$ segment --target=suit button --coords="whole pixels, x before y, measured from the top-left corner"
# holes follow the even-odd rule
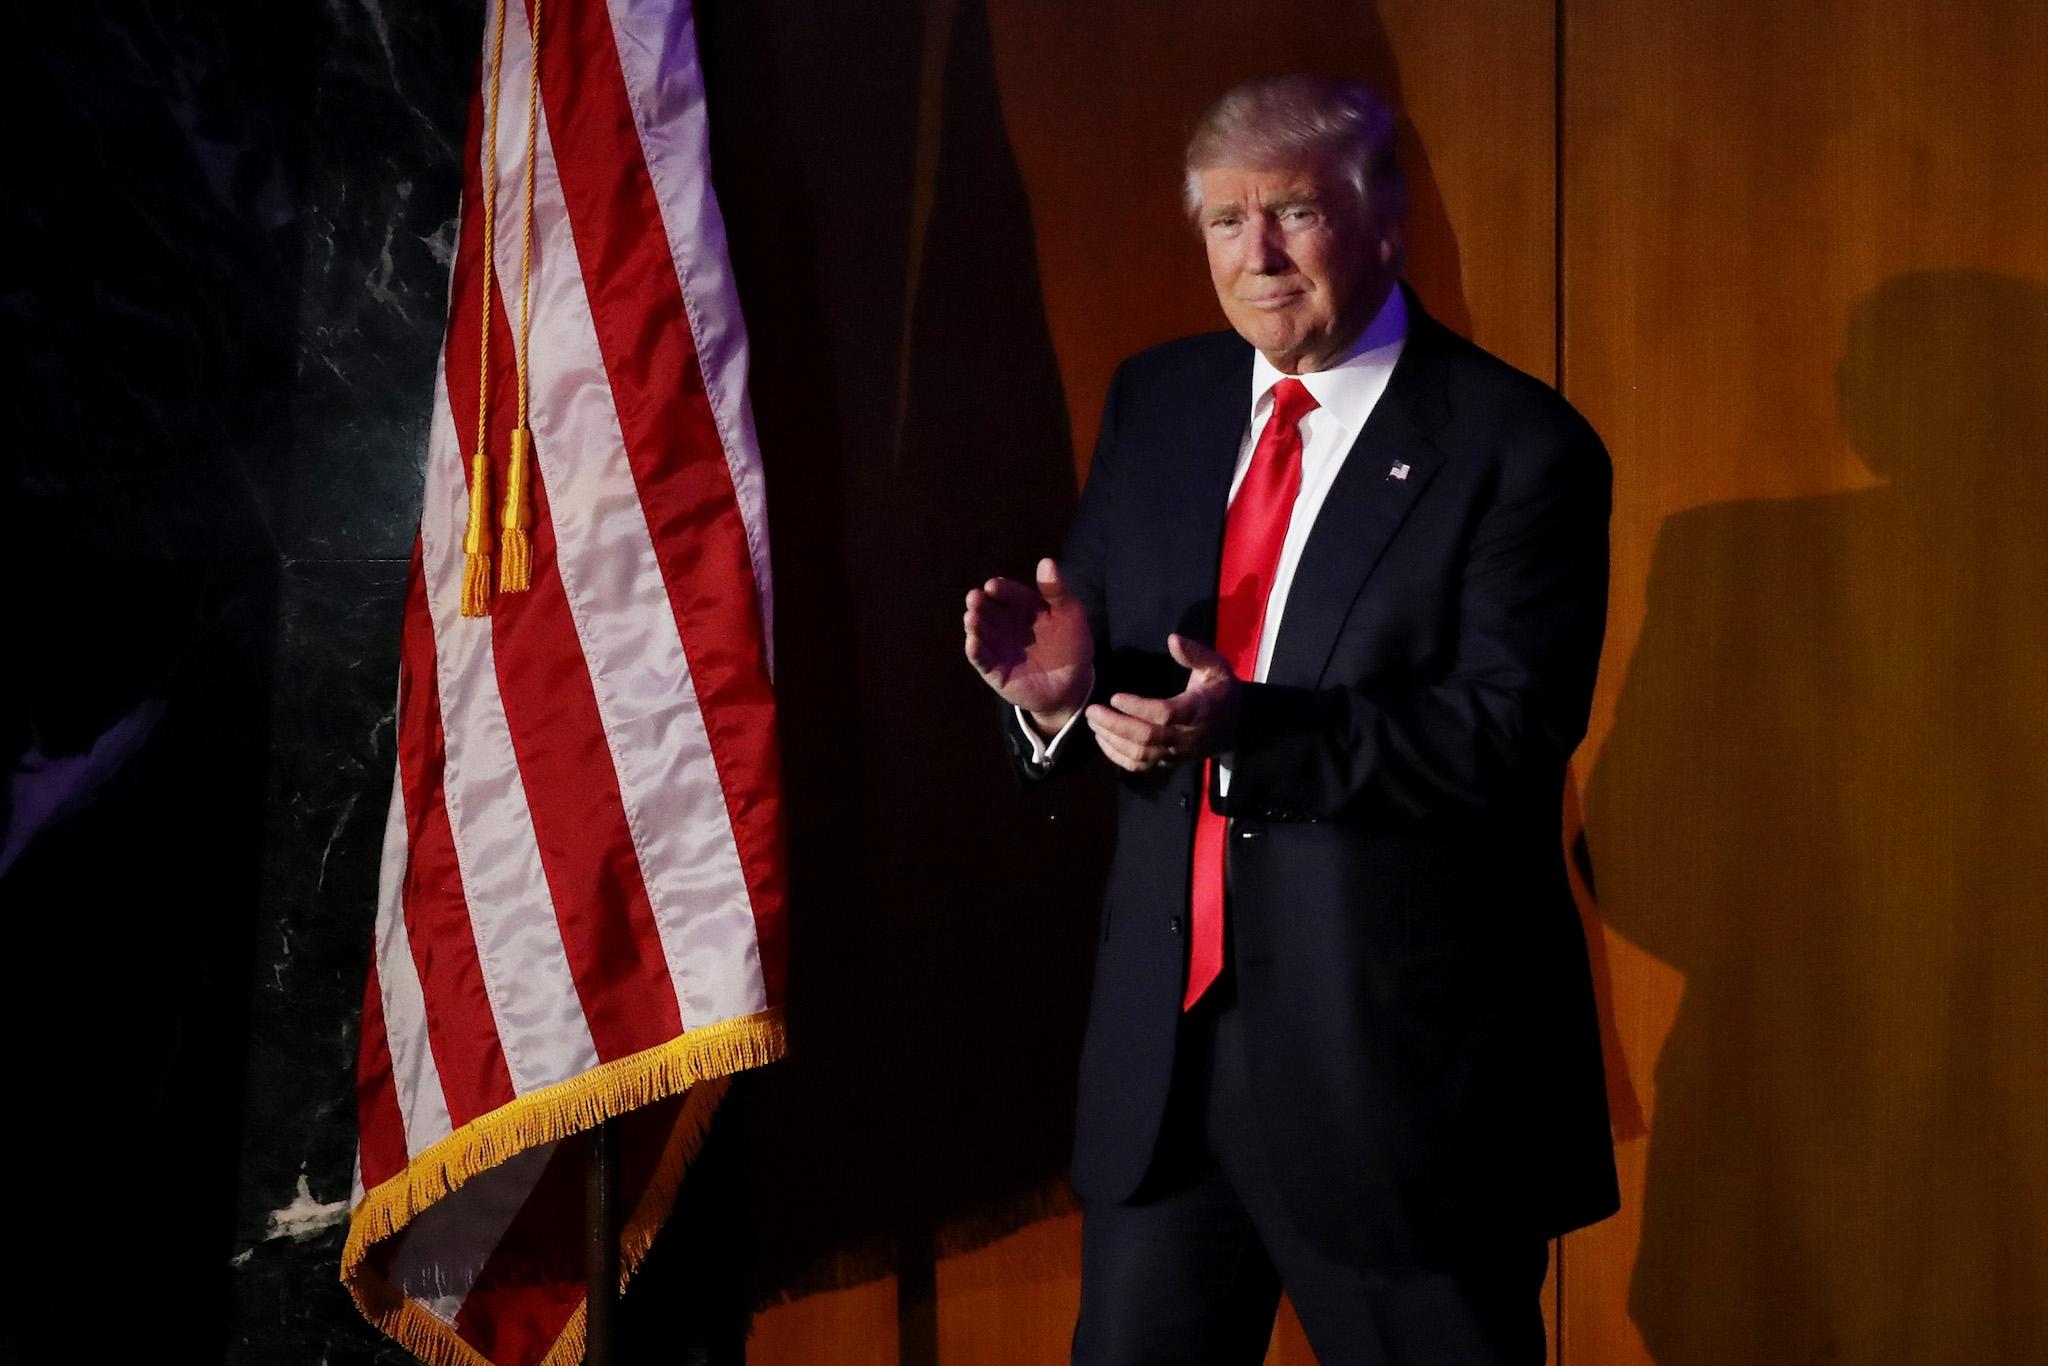
[[[1182,925],[1182,920],[1178,917],[1174,917],[1169,920],[1169,928],[1172,933],[1177,935],[1181,933]]]
[[[1260,836],[1263,832],[1257,829],[1251,828],[1241,828],[1238,832],[1238,837],[1242,840],[1251,840]]]
[[[1191,804],[1191,798],[1186,794],[1182,794],[1179,798],[1179,805],[1182,810],[1188,810]]]

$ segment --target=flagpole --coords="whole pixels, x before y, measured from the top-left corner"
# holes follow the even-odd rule
[[[611,1366],[620,1280],[618,1206],[618,1143],[615,1123],[601,1123],[590,1130],[589,1157],[585,1187],[587,1302],[585,1366]]]

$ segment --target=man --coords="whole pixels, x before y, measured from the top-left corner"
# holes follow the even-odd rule
[[[1394,119],[1371,91],[1350,82],[1290,75],[1240,85],[1205,112],[1187,149],[1187,200],[1230,331],[1175,341],[1130,358],[1115,375],[1077,520],[1058,561],[1041,561],[1034,585],[993,578],[966,598],[966,655],[1006,703],[1019,767],[1036,777],[1101,754],[1125,772],[1080,1084],[1073,1180],[1084,1204],[1082,1305],[1073,1348],[1077,1363],[1260,1361],[1283,1286],[1323,1363],[1542,1363],[1540,1297],[1549,1237],[1612,1213],[1617,1203],[1588,961],[1562,858],[1560,801],[1567,760],[1583,734],[1604,626],[1610,469],[1599,439],[1558,394],[1441,328],[1399,281],[1403,187],[1393,155]]]

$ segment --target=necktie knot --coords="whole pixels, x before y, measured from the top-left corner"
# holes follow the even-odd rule
[[[1277,382],[1272,389],[1274,404],[1271,422],[1282,430],[1295,427],[1306,414],[1319,406],[1318,402],[1298,378],[1286,377]]]

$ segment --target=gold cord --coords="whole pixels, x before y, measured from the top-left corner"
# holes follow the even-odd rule
[[[517,375],[517,423],[511,439],[506,487],[501,513],[504,551],[500,566],[499,591],[521,591],[530,588],[532,499],[529,484],[532,438],[528,417],[529,387],[528,369],[532,254],[535,216],[534,205],[539,109],[539,65],[541,0],[532,0],[529,52],[529,101],[524,190],[519,329],[515,359]]]
[[[489,394],[489,346],[492,316],[497,120],[507,0],[498,0],[481,156],[482,270],[477,436],[471,463],[467,525],[464,539],[465,569],[460,611],[462,616],[479,617],[488,615],[492,543],[489,513],[490,499],[488,449]]]

